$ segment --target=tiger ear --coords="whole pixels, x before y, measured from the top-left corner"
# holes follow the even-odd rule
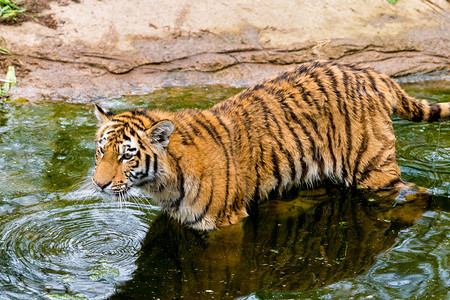
[[[150,139],[150,143],[154,145],[161,146],[164,148],[168,147],[169,141],[170,135],[171,135],[175,128],[174,124],[169,120],[162,120],[152,126],[150,129],[146,130],[146,133]]]
[[[95,107],[95,114],[97,118],[99,123],[97,124],[100,126],[104,123],[108,122],[110,119],[110,117],[114,115],[113,113],[108,110],[104,109],[101,108],[101,107],[94,103]]]

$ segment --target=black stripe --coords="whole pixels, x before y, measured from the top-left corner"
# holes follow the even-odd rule
[[[392,109],[393,105],[392,101],[388,101],[388,100],[386,97],[386,93],[380,91],[379,95],[383,106],[385,109],[385,110],[389,116],[392,115]],[[390,85],[388,84],[386,79],[381,76],[380,76],[376,78],[380,80],[384,83],[385,87],[386,85],[387,90],[389,90]],[[392,94],[390,90],[389,92]]]
[[[130,120],[134,121],[133,123],[137,126],[141,128],[145,128],[146,127],[144,123],[145,122],[141,120],[141,119],[134,115],[131,115],[130,118]],[[155,122],[154,119],[148,116],[146,116],[149,121],[151,122]]]
[[[355,75],[356,83],[356,91],[358,95],[359,102],[360,116],[360,123],[364,125],[365,127],[365,124],[363,123],[365,120],[365,111],[366,107],[364,104],[365,99],[364,94],[365,96],[365,88],[361,81],[360,80],[361,78],[357,75]]]
[[[306,175],[308,170],[308,166],[304,160],[305,155],[303,147],[298,136],[295,132],[293,128],[289,126],[287,122],[288,127],[293,135],[294,135],[297,147],[299,149],[300,153],[301,167],[302,173],[300,181],[303,181]],[[289,107],[289,113],[293,121],[298,124],[302,124],[301,123],[297,116],[294,112],[293,109],[288,106],[287,102],[285,105]],[[299,107],[297,102],[293,101],[296,105],[298,107]],[[281,98],[280,101],[281,101],[285,100]],[[295,176],[295,174],[292,174],[292,176]]]
[[[325,88],[321,79],[320,79],[318,74],[314,71],[313,71],[309,73],[311,79],[312,78],[316,84],[319,88],[319,89],[325,96],[329,101],[330,98],[328,92]]]
[[[115,114],[110,111],[106,110],[106,111],[100,107],[100,106],[94,103],[94,104],[101,114],[103,114],[107,116],[112,116]]]
[[[199,129],[191,123],[188,123],[185,125],[189,126],[189,127],[193,133],[197,136],[203,137],[203,135]]]
[[[257,176],[255,184],[255,189],[254,194],[258,201],[261,200],[261,184],[262,184],[261,180],[261,176],[259,168],[260,164],[263,164],[264,158],[264,151],[261,143],[259,143],[260,153],[259,161],[256,164],[256,172]]]
[[[179,159],[174,158],[176,165],[177,179],[178,185],[178,189],[180,193],[178,198],[174,200],[170,206],[170,208],[175,209],[173,210],[178,210],[180,206],[182,201],[185,197],[184,179],[184,175],[181,168],[179,164]],[[171,153],[167,151],[167,153],[173,157]]]
[[[349,114],[346,103],[344,103],[345,119],[346,138],[347,150],[347,156],[350,156],[351,151],[353,147],[352,142],[352,134],[351,121],[349,115]]]
[[[308,106],[312,106],[313,103],[318,111],[321,111],[321,108],[318,102],[314,100],[310,92],[311,91],[306,90],[306,88],[299,82],[301,81],[298,81],[294,83],[296,88],[299,89],[299,92],[302,98],[303,102],[305,102]],[[295,104],[298,104],[296,105],[300,107],[298,103]],[[307,98],[309,97],[311,100],[311,101]]]
[[[360,124],[361,122],[363,128],[362,129],[363,139],[356,157],[355,159],[354,166],[352,174],[347,174],[351,176],[352,176],[352,180],[351,184],[356,186],[356,177],[360,161],[363,154],[367,149],[368,145],[368,140],[365,134],[367,130],[366,129],[366,113],[364,103],[363,93],[361,91],[361,82],[357,79],[359,79],[359,76],[355,74],[356,82],[356,87],[358,94],[359,92],[360,104],[360,109],[361,113],[360,118]],[[351,156],[347,155],[349,170],[350,168],[350,157]]]
[[[211,130],[216,137],[220,144],[223,148],[227,159],[226,165],[227,169],[226,175],[227,181],[226,187],[225,202],[222,208],[218,214],[218,218],[223,217],[228,207],[229,200],[230,194],[229,190],[230,174],[230,158],[233,159],[233,163],[236,168],[236,163],[234,159],[231,135],[227,127],[223,124],[222,120],[213,113],[212,116],[216,118],[227,133],[229,138],[229,144],[231,149],[230,154],[221,137],[216,129],[216,127],[204,114],[200,114],[203,118],[206,123],[210,126]],[[227,217],[230,222],[230,216],[228,213]]]
[[[311,146],[310,145],[310,149],[312,156],[312,158],[318,163],[320,168],[322,173],[323,171],[324,164],[323,157],[321,157],[316,146],[315,142],[310,133],[304,125],[304,124],[299,121],[301,120],[297,120],[297,122],[301,127],[304,133],[310,142]]]
[[[332,139],[330,133],[330,131],[327,131],[328,146],[330,154],[331,154],[332,162],[332,170],[333,174],[335,174],[337,170],[336,167],[337,167],[337,163],[335,155],[333,150],[332,143]],[[340,178],[340,173],[338,177]]]
[[[224,152],[226,160],[226,185],[225,198],[225,202],[224,206],[226,207],[228,204],[229,191],[230,173],[230,158],[226,147],[219,135],[212,124],[202,115],[200,114],[210,125],[210,127],[209,127],[197,118],[195,118],[199,116],[197,115],[194,116],[194,120],[204,128],[210,137],[214,140],[217,145],[221,146]]]
[[[235,157],[235,153],[234,149],[233,140],[229,129],[224,123],[221,118],[222,117],[215,112],[212,112],[212,116],[218,121],[220,125],[226,132],[228,136],[230,148],[230,154],[231,158],[233,158],[234,165],[236,164],[234,159]],[[210,122],[211,126],[214,126],[211,124]],[[208,120],[207,120],[208,122],[210,121]]]
[[[318,129],[318,127],[317,122],[313,119],[312,119],[310,115],[304,112],[302,114],[312,125],[312,127],[316,133],[320,140],[324,140],[323,139]]]
[[[342,109],[343,103],[340,92],[338,89],[338,83],[336,79],[336,75],[335,74],[331,68],[327,68],[326,70],[325,68],[325,74],[328,75],[329,78],[332,84],[331,83],[332,91],[336,96],[336,100],[339,111],[342,115],[343,112],[343,107]]]
[[[313,156],[313,158],[317,161],[322,172],[324,171],[324,159],[320,155],[315,147],[315,144],[309,132],[303,124],[299,121],[296,121],[301,125],[304,132],[307,136],[311,142],[311,149]],[[325,115],[327,115],[330,120],[329,127],[331,127],[333,137],[336,137],[336,128],[334,124],[333,114],[330,111],[328,107],[324,104],[323,108],[325,111]],[[312,72],[312,78],[318,86],[320,90],[324,93],[328,100],[329,96],[323,85],[321,81],[318,77],[316,73]],[[302,108],[296,103],[300,111]],[[306,175],[303,171],[302,178]],[[317,106],[319,105],[316,100],[315,102]],[[319,136],[322,141],[322,138],[319,134]],[[312,118],[309,119],[313,120]]]
[[[415,122],[420,122],[422,121],[424,116],[423,112],[423,108],[415,101],[415,99],[410,98],[411,103],[414,108],[415,108],[414,113],[414,114],[411,120]]]
[[[346,83],[345,86],[346,100],[344,103],[345,121],[346,135],[346,139],[347,151],[346,156],[349,158],[351,154],[351,151],[353,147],[352,142],[352,137],[351,122],[348,109],[347,108],[347,100],[349,103],[349,98],[350,96],[348,86]],[[348,76],[346,72],[342,72],[343,74],[344,83],[347,82]],[[342,160],[343,167],[344,169],[345,160]],[[351,88],[352,94],[354,94],[353,91],[353,85]]]
[[[199,179],[199,182],[197,190],[195,197],[193,197],[192,202],[191,200],[190,205],[194,205],[200,198],[200,193],[201,193],[204,180],[205,173],[202,173]]]
[[[293,159],[292,154],[284,148],[282,143],[276,138],[271,129],[270,126],[268,119],[269,115],[273,122],[277,125],[278,129],[278,133],[282,141],[285,141],[282,131],[281,127],[278,121],[272,112],[270,112],[263,99],[259,97],[254,97],[254,99],[258,101],[260,103],[263,110],[264,115],[268,130],[270,135],[277,144],[280,150],[283,154],[283,155],[287,157],[290,167],[290,176],[291,178],[295,178],[295,163]]]
[[[304,73],[308,70],[308,64],[303,64],[301,65],[296,67],[294,71],[297,75],[300,75]]]
[[[145,161],[145,172],[143,177],[144,177],[148,176],[150,165],[150,155],[146,154]]]
[[[185,145],[192,145],[196,146],[193,138],[185,127],[180,123],[176,123],[175,127],[182,139],[182,144]]]
[[[353,80],[343,69],[342,71],[344,80],[347,98],[347,102],[351,104],[350,100],[351,101],[356,104],[356,100],[359,100],[355,94],[357,87],[357,79],[355,75],[354,80],[353,82]],[[356,118],[358,115],[357,107],[356,105],[352,105],[352,107],[351,111],[353,111],[353,114]],[[345,82],[348,82],[348,84],[346,83]],[[349,87],[350,84],[350,89]]]
[[[388,79],[382,78],[383,82],[390,88],[390,92],[392,95],[397,97],[397,105],[393,105],[393,110],[391,114],[392,114],[396,115],[397,113],[398,107],[397,109],[398,103],[398,102],[401,98],[401,93],[397,87],[395,85],[393,80],[392,79]],[[395,96],[394,94],[395,92]]]
[[[430,111],[429,116],[427,121],[430,122],[434,122],[438,121],[441,117],[441,108],[439,104],[435,103],[430,103]]]
[[[146,151],[147,149],[145,145],[144,145],[140,139],[137,139],[139,146],[142,150]]]
[[[125,116],[116,116],[111,120],[118,123],[120,123],[112,126],[113,128],[129,126],[130,124],[133,125],[142,131],[145,131],[145,127],[143,125],[136,123],[137,119],[131,117]],[[139,119],[138,122],[143,123]]]
[[[154,154],[153,171],[155,178],[158,170],[158,158],[155,152]]]
[[[147,177],[149,172],[150,162],[150,155],[146,154],[145,157],[145,171],[143,172],[136,172],[136,174],[134,175],[130,173],[130,175],[134,178],[140,179],[143,178]],[[134,164],[133,168],[138,166],[139,165],[139,161],[137,159],[135,166]]]
[[[407,115],[411,115],[411,110],[408,104],[409,104],[409,100],[408,102],[407,99],[402,93],[401,95],[401,99],[400,97],[401,104],[403,108],[403,109],[406,113]]]
[[[154,123],[157,121],[152,117],[150,116],[150,112],[144,109],[133,109],[135,110],[131,110],[130,113],[136,116],[143,116],[149,120],[150,121]],[[137,117],[136,119],[138,119]]]
[[[251,120],[249,114],[246,109],[239,104],[237,107],[240,108],[241,113],[242,111],[241,117],[237,119],[237,121],[244,125],[245,130],[239,132],[245,132],[247,138],[248,144],[244,144],[245,146],[250,148],[250,158],[252,163],[255,163],[254,159],[255,151],[255,146],[254,144],[251,124],[253,123],[253,122],[252,118]],[[239,141],[241,141],[241,136],[239,136]],[[242,146],[242,143],[240,143],[240,146]]]
[[[245,131],[247,137],[248,143],[249,148],[250,146],[251,164],[249,167],[255,166],[256,180],[253,192],[251,198],[254,198],[258,202],[260,197],[259,192],[260,176],[259,165],[257,161],[254,161],[255,157],[255,152],[253,140],[252,129],[253,128],[249,125],[253,123],[253,119],[250,118],[250,115],[247,110],[243,107],[241,103],[239,103],[235,106],[237,110],[241,111],[241,118],[237,119],[240,123],[244,125]]]
[[[342,178],[345,180],[347,178],[348,174],[347,168],[346,168],[344,155],[343,152],[341,157],[342,163]],[[348,156],[347,158],[349,158]]]
[[[378,97],[372,96],[374,97],[369,97],[374,100],[370,102],[374,103],[372,102],[379,102],[375,100],[379,100],[379,101],[388,115],[390,115],[390,111],[389,107],[386,106],[387,102],[385,97],[383,93],[378,90],[375,79],[370,73],[368,70],[364,70],[363,72],[366,76],[370,82],[370,85],[372,90]]]
[[[113,124],[110,126],[108,127],[115,129],[124,127],[123,126],[123,122],[118,122],[114,124]]]
[[[371,172],[378,163],[381,157],[385,152],[386,151],[385,147],[382,147],[375,156],[370,159],[367,164],[364,168],[362,172],[360,172],[358,181],[361,182],[368,178]],[[381,169],[381,166],[377,168]]]
[[[196,122],[200,124],[208,133],[218,145],[222,146],[226,156],[228,157],[228,151],[220,135],[217,131],[214,124],[213,124],[206,118],[204,114],[199,114],[194,117],[202,116],[203,120],[207,123],[207,125],[198,119],[194,118]],[[230,137],[230,143],[231,141],[231,135]]]
[[[215,179],[211,178],[211,191],[209,199],[207,204],[204,209],[200,214],[196,216],[194,220],[189,221],[185,221],[185,224],[188,225],[193,225],[203,220],[203,219],[209,210],[211,204],[213,200],[214,192],[214,180]],[[201,186],[200,187],[201,189]]]
[[[356,185],[356,176],[358,172],[358,169],[361,158],[364,152],[366,152],[366,151],[368,147],[368,139],[364,134],[363,140],[356,157],[355,162],[353,173],[352,185]]]
[[[282,178],[280,172],[279,166],[279,162],[278,158],[275,153],[274,149],[272,147],[272,156],[273,168],[272,170],[273,174],[277,181],[277,188],[275,188],[279,191],[281,187],[282,183]]]
[[[286,122],[285,123],[293,137],[296,144],[297,148],[300,152],[300,159],[303,160],[304,155],[303,148],[301,144],[300,140],[294,129],[290,125],[290,119],[294,120],[296,117],[291,107],[285,102],[283,98],[278,98],[278,100],[281,105],[282,106],[285,117]],[[290,166],[293,171],[292,173],[291,171],[291,180],[294,181],[296,177],[297,172],[296,170],[294,161],[290,162]]]

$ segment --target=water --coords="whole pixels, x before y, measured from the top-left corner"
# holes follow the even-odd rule
[[[449,253],[450,245],[450,124],[417,124],[397,119],[394,123],[403,178],[432,190],[432,200],[422,194],[406,196],[407,202],[395,202],[392,195],[378,195],[363,191],[326,187],[312,191],[292,191],[280,198],[274,197],[253,211],[252,215],[237,225],[206,233],[186,229],[167,217],[152,203],[127,203],[122,207],[94,196],[79,187],[93,172],[94,138],[96,126],[92,105],[76,105],[46,102],[35,106],[24,103],[6,104],[0,112],[0,299],[150,299],[154,298],[219,299],[233,298],[254,299],[306,298],[313,299],[362,298],[387,299],[448,299],[450,295]],[[206,108],[240,90],[223,86],[164,88],[144,96],[133,96],[103,101],[102,106],[118,110],[134,107],[144,107],[177,110],[186,107]],[[447,81],[403,85],[411,95],[436,101],[450,102],[450,91]]]

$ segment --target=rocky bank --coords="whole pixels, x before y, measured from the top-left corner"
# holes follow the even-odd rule
[[[76,1],[53,1],[42,14],[54,18],[53,26],[31,21],[12,26],[0,24],[0,34],[7,42],[7,46],[24,65],[24,71],[19,72],[19,86],[12,97],[34,100],[49,99],[84,102],[126,94],[146,93],[157,87],[179,85],[222,83],[234,85],[248,85],[300,63],[314,59],[331,59],[343,62],[364,63],[390,75],[398,77],[414,74],[440,73],[447,79],[450,62],[450,2],[446,0],[399,0],[395,5],[385,0],[339,0],[305,1],[241,0],[237,1],[203,0],[190,1],[186,0],[80,0]]]

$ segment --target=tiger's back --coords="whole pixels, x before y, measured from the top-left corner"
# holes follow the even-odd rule
[[[170,122],[174,127],[167,136],[166,147],[160,147],[152,142],[164,137],[150,138],[146,145],[151,154],[137,160],[153,171],[152,179],[140,185],[170,214],[184,223],[195,228],[209,229],[235,223],[246,214],[246,207],[250,202],[265,198],[272,191],[282,191],[293,185],[310,186],[326,179],[349,186],[365,188],[377,188],[401,185],[400,170],[396,162],[395,138],[390,117],[393,113],[414,121],[444,121],[449,119],[450,104],[435,104],[411,98],[391,79],[370,69],[352,65],[341,65],[330,62],[312,62],[283,73],[247,89],[207,110],[188,110],[175,113],[158,111],[136,110],[117,115],[103,116],[103,120],[110,125],[99,128],[99,136],[105,136],[110,127],[120,128],[137,122],[142,129],[136,128],[134,132],[146,132],[151,137],[153,127],[158,128],[159,123]],[[136,134],[140,140],[143,134]]]

